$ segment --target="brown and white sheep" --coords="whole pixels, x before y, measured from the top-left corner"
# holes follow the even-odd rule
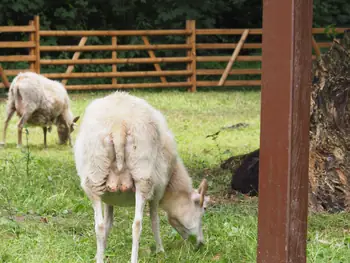
[[[31,72],[26,72],[24,73],[19,73],[12,82],[9,89],[7,105],[7,114],[4,125],[3,134],[3,140],[0,145],[4,146],[6,142],[6,133],[9,121],[10,121],[14,114],[16,112],[20,119],[17,125],[18,129],[18,147],[22,147],[22,130],[25,124],[32,126],[39,126],[43,128],[44,138],[44,146],[47,147],[47,140],[46,142],[47,131],[51,131],[52,125],[56,125],[59,139],[59,144],[65,144],[68,140],[71,146],[71,134],[74,130],[74,126],[80,117],[78,116],[74,118],[70,108],[70,101],[66,90],[62,84],[56,81],[51,80],[39,74]]]

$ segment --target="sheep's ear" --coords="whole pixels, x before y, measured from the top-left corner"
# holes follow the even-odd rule
[[[205,196],[206,193],[208,188],[208,184],[206,179],[205,180],[204,178],[199,186],[198,191],[200,195],[200,206],[203,207],[204,200]]]
[[[73,120],[73,123],[75,123],[79,120],[80,116],[76,116]]]

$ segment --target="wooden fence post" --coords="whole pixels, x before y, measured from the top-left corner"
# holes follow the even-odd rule
[[[188,80],[191,84],[189,91],[194,92],[196,91],[196,85],[197,87],[196,80],[196,31],[196,21],[194,20],[187,20],[186,23],[186,28],[187,30],[191,30],[191,34],[187,37],[186,43],[191,45],[191,49],[187,52],[187,57],[191,57],[191,62],[187,64],[187,70],[191,70],[193,75],[189,77]]]
[[[40,20],[39,16],[35,16],[34,18],[35,34],[35,55],[36,57],[35,62],[35,72],[38,74],[40,74]]]
[[[35,32],[31,32],[29,37],[30,41],[35,43]],[[35,62],[31,61],[30,64],[30,71],[35,72]],[[29,51],[29,55],[32,56],[36,55],[35,54],[35,48],[31,47]],[[30,26],[35,26],[33,20],[32,20],[28,22]]]
[[[112,36],[112,46],[117,46],[117,36]],[[117,59],[117,53],[114,49],[114,51],[112,51],[112,59],[115,60]],[[112,64],[112,72],[117,72],[117,64]],[[112,78],[112,85],[117,84],[117,78]]]
[[[258,233],[257,263],[306,263],[308,200],[309,137],[310,115],[310,92],[312,72],[312,28],[313,0],[263,0],[262,82],[261,95],[261,124],[259,174]]]

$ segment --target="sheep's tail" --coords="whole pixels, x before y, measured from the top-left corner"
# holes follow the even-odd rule
[[[13,80],[9,88],[8,97],[7,108],[8,110],[12,109],[16,109],[16,105],[18,105],[19,101],[22,99],[19,90],[19,86],[17,82],[21,77],[21,73],[20,72]]]
[[[119,134],[113,134],[113,138],[112,138],[114,146],[116,157],[117,168],[120,172],[123,168],[125,157],[125,150],[127,133],[127,129],[125,121],[123,121],[121,125],[120,132]]]
[[[112,147],[114,152],[113,151],[113,156],[115,156],[118,171],[120,171],[124,168],[125,154],[126,138],[127,134],[127,130],[126,123],[123,121],[121,125],[117,127],[112,127],[112,132],[109,133],[103,140],[105,146],[110,145],[107,147]],[[115,158],[113,157],[109,156],[111,157],[109,158]]]

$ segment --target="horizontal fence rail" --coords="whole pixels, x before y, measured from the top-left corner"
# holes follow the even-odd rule
[[[3,52],[0,56],[0,76],[2,81],[0,88],[9,88],[10,80],[20,72],[36,72],[52,79],[60,79],[65,86],[67,90],[93,90],[139,88],[173,88],[182,87],[194,92],[199,87],[229,86],[233,87],[246,86],[261,86],[261,65],[262,59],[261,55],[262,43],[256,40],[263,35],[263,29],[197,29],[195,20],[187,20],[185,29],[163,30],[93,30],[89,31],[75,30],[41,30],[38,15],[25,26],[0,26],[0,33],[13,33],[27,35],[27,39],[23,41],[0,41],[0,51],[5,49],[22,50],[13,54]],[[317,58],[328,48],[332,45],[331,37],[328,41],[322,40],[316,41],[315,36],[326,36],[325,28],[313,28],[313,59]],[[155,43],[152,38],[169,37],[183,38],[183,43]],[[69,40],[67,45],[54,45],[46,40],[51,38],[60,39],[74,38],[78,40]],[[227,37],[220,43],[209,43],[200,39],[222,35]],[[109,38],[110,42],[106,44],[91,44],[91,39],[97,37]],[[333,33],[341,34],[349,28],[334,28]],[[126,38],[133,38],[138,40],[130,43],[122,40]],[[125,71],[126,66],[137,67],[137,70]],[[90,80],[100,80],[104,83],[91,84]],[[81,71],[84,67],[89,67],[89,72]],[[142,54],[147,57],[135,57],[135,54]],[[133,57],[127,57],[128,52],[133,52]],[[109,53],[100,57],[94,57],[104,53]],[[249,41],[249,37],[255,38],[253,42]],[[96,66],[99,70],[90,70]],[[27,64],[27,68],[22,67]]]

